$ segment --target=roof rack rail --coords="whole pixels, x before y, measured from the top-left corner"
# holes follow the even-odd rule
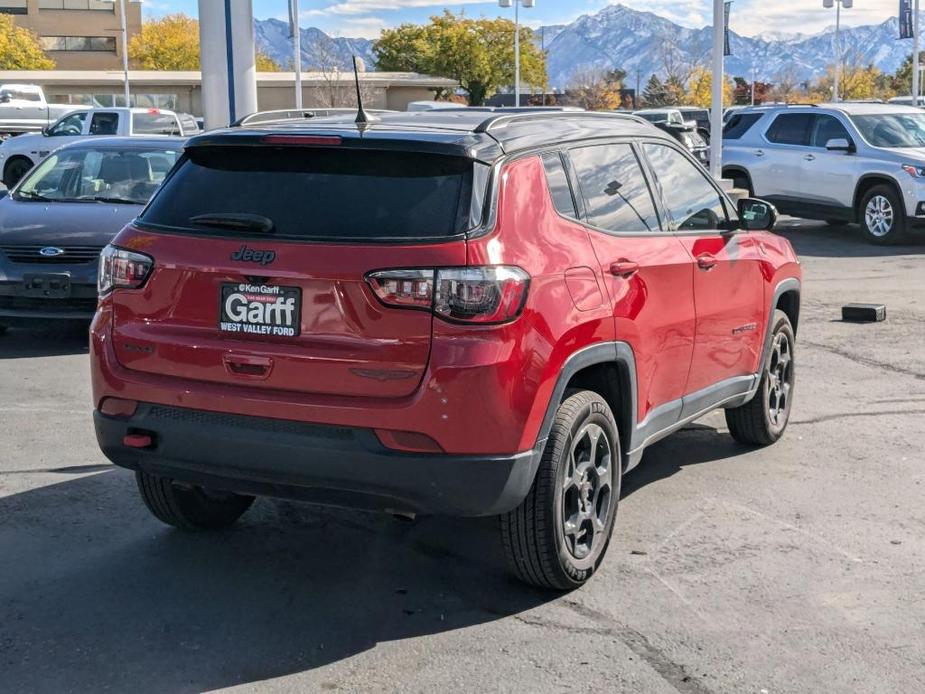
[[[645,123],[644,119],[630,113],[608,112],[566,111],[535,111],[508,114],[498,113],[481,122],[475,129],[474,133],[489,133],[493,127],[507,125],[513,122],[520,121],[542,120],[551,118],[612,119],[616,118],[633,120]]]

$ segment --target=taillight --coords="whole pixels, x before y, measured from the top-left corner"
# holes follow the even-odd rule
[[[367,281],[378,299],[387,306],[432,311],[436,316],[452,322],[490,324],[507,322],[517,317],[525,304],[530,276],[520,268],[508,266],[480,266],[463,268],[416,269],[384,270],[367,274]]]
[[[154,262],[153,258],[143,254],[108,245],[103,250],[100,256],[98,279],[98,293],[102,296],[115,289],[124,288],[138,288],[144,283],[153,268]]]

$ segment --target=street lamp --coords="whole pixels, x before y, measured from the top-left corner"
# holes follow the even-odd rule
[[[834,77],[833,100],[836,104],[839,100],[839,86],[842,54],[840,40],[840,9],[850,9],[853,5],[853,0],[823,0],[823,7],[830,10],[834,5],[836,12],[835,51],[835,64]]]
[[[499,0],[499,6],[502,8],[509,8],[513,6],[515,9],[515,39],[514,43],[515,59],[515,107],[520,107],[520,36],[519,9],[521,5],[526,9],[535,7],[535,0]]]
[[[130,92],[129,77],[128,54],[127,24],[126,11],[126,0],[118,0],[121,24],[122,42],[121,48],[124,78],[124,90],[125,106],[130,108]],[[115,6],[116,0],[103,0],[104,2],[111,3]],[[139,2],[142,0],[135,0]]]

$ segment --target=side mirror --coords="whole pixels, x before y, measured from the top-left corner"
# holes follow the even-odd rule
[[[739,200],[737,204],[739,220],[739,228],[747,230],[772,230],[776,224],[778,217],[777,209],[771,204],[763,200],[755,198],[744,198]]]
[[[828,151],[841,151],[847,153],[854,151],[853,145],[845,138],[835,138],[827,141],[825,146]]]
[[[4,104],[9,103],[11,102],[11,98],[10,94],[6,93],[2,93],[4,94],[0,94],[0,103]]]

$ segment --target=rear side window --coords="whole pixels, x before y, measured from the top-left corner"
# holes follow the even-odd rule
[[[723,129],[723,139],[740,139],[763,115],[759,113],[745,113],[741,114],[733,114],[726,123]]]
[[[619,232],[659,231],[659,224],[652,197],[638,161],[630,145],[624,144],[613,144],[588,147],[571,150],[569,155],[578,177],[581,191],[586,203],[590,223],[602,229]]]
[[[90,135],[117,135],[119,117],[117,113],[107,112],[99,112],[92,115],[89,131]]]
[[[144,223],[202,234],[225,234],[229,231],[198,226],[190,219],[201,215],[248,214],[268,218],[273,224],[272,236],[329,241],[436,239],[458,235],[469,226],[474,161],[460,157],[383,150],[214,146],[190,149],[139,220]]]
[[[768,131],[767,136],[769,141],[779,144],[809,146],[810,138],[814,118],[814,114],[794,113],[782,113],[775,118]]]
[[[577,218],[577,213],[571,187],[560,154],[554,152],[544,154],[542,158],[545,166],[548,187],[555,207],[560,214],[570,218]]]
[[[132,113],[132,130],[133,134],[175,135],[181,135],[179,125],[177,120],[173,115],[157,113]]]

